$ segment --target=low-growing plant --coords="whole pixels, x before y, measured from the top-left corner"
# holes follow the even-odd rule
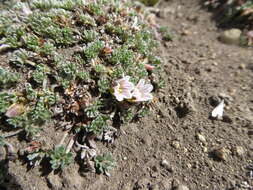
[[[1,93],[0,94],[0,114],[2,114],[6,112],[11,105],[13,103],[17,101],[17,97],[16,95],[5,92]]]
[[[114,51],[110,59],[110,62],[115,65],[118,64],[122,64],[123,67],[132,66],[130,65],[134,64],[134,54],[132,50],[130,50],[125,46],[122,47]]]
[[[33,73],[32,76],[33,74],[33,79],[38,83],[42,84],[45,79],[47,78],[47,74],[49,71],[49,70],[46,66],[42,65],[38,65],[37,64],[36,69]]]
[[[111,153],[104,153],[106,154],[96,156],[94,159],[95,163],[95,167],[98,173],[106,174],[106,175],[110,176],[109,171],[115,167],[116,165],[115,161],[112,156]]]
[[[51,160],[50,161],[50,162],[52,169],[56,170],[57,169],[62,169],[71,163],[72,163],[73,159],[72,157],[72,153],[68,152],[67,154],[66,149],[64,146],[57,146],[53,151],[52,150],[50,154],[49,155]]]
[[[156,55],[155,49],[158,43],[153,35],[158,32],[149,26],[149,22],[145,21],[143,11],[136,11],[134,2],[113,0],[90,1],[78,0],[33,0],[20,2],[17,6],[7,8],[4,14],[0,13],[0,44],[11,49],[7,55],[8,60],[0,68],[0,121],[7,129],[18,128],[23,131],[28,142],[42,141],[45,129],[55,127],[60,133],[64,130],[70,139],[69,144],[64,145],[64,138],[54,150],[46,148],[44,144],[40,143],[42,147],[26,153],[28,163],[33,166],[38,165],[44,157],[49,157],[52,170],[61,169],[73,162],[71,150],[73,144],[91,148],[96,147],[94,139],[99,139],[108,143],[113,142],[116,130],[109,131],[116,125],[120,125],[131,122],[145,115],[149,103],[154,97],[152,91],[157,89],[162,80],[161,60]],[[106,174],[115,165],[111,153],[91,158],[95,163],[98,172]],[[159,80],[153,80],[156,75]],[[15,9],[15,13],[11,10]]]
[[[234,0],[228,1],[208,0],[204,0],[204,4],[209,7],[215,10],[219,11],[217,18],[218,23],[222,26],[227,26],[229,23],[231,27],[231,24],[244,29],[252,29],[253,13],[253,2],[250,0]]]
[[[4,39],[4,43],[8,44],[9,45],[11,46],[9,47],[16,48],[21,47],[22,43],[21,41],[21,37],[25,34],[25,30],[22,26],[16,25],[13,25],[9,26],[5,32],[5,36],[6,36]]]
[[[135,116],[134,112],[132,111],[134,110],[129,109],[127,110],[123,113],[122,114],[122,119],[124,123],[127,123],[132,121]]]
[[[15,83],[19,80],[19,74],[10,72],[6,70],[1,67],[0,68],[0,87],[4,87],[5,85],[5,87]]]
[[[98,88],[101,93],[104,93],[109,92],[110,86],[111,85],[109,80],[105,77],[101,77],[98,81]]]
[[[86,126],[86,130],[97,136],[101,135],[105,128],[108,126],[107,121],[109,118],[108,116],[102,115],[98,115],[90,124]]]
[[[68,26],[61,26],[59,22],[58,24],[56,21],[57,19],[57,15],[61,12],[51,12],[51,14],[47,14],[43,12],[39,13],[35,13],[30,16],[28,22],[29,26],[32,28],[35,33],[41,37],[48,38],[52,39],[55,43],[55,44],[59,46],[64,45],[70,45],[74,43],[75,43],[73,29]],[[67,13],[62,11],[61,13],[63,13]]]
[[[88,106],[85,110],[86,116],[89,118],[93,118],[97,117],[100,113],[99,111],[99,107],[100,109],[102,105],[101,101],[95,101],[92,105]]]
[[[100,41],[97,41],[89,43],[87,47],[84,50],[84,54],[85,58],[89,61],[92,59],[96,58],[99,54],[99,53],[104,46],[104,43]]]
[[[173,38],[173,36],[171,32],[168,27],[165,27],[163,26],[159,28],[159,31],[162,35],[162,39],[167,41],[171,41]]]
[[[95,40],[98,36],[98,33],[96,31],[92,30],[85,30],[83,33],[83,39],[87,42],[91,42]]]
[[[18,67],[22,67],[26,65],[29,66],[34,66],[37,64],[31,60],[34,59],[35,55],[34,53],[23,49],[19,49],[19,50],[14,51],[12,56],[10,60],[10,64],[11,63]]]
[[[0,147],[5,145],[5,138],[2,136],[0,136]]]
[[[80,14],[78,20],[78,22],[83,24],[84,25],[93,27],[96,26],[96,22],[95,19],[88,14]],[[92,36],[92,38],[94,34],[95,34],[97,33],[90,31],[92,30],[87,30],[89,31],[84,31],[84,38],[85,36],[89,38],[88,39]],[[89,33],[86,33],[87,32]]]

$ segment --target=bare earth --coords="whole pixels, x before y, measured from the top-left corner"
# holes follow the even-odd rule
[[[61,173],[56,174],[52,173],[44,175],[40,168],[27,170],[26,165],[20,161],[9,162],[10,184],[19,184],[14,186],[10,185],[9,190],[19,189],[28,190],[133,190],[234,190],[253,189],[253,181],[250,177],[249,167],[253,160],[253,49],[222,44],[217,39],[220,33],[211,18],[212,14],[201,8],[198,0],[171,0],[166,2],[162,1],[159,6],[163,14],[156,20],[162,25],[168,26],[175,32],[175,39],[171,42],[167,42],[160,50],[160,55],[163,59],[165,67],[165,78],[166,86],[158,96],[159,101],[154,105],[151,114],[138,122],[123,127],[119,138],[117,138],[114,144],[107,145],[97,143],[100,150],[110,150],[117,161],[117,166],[112,172],[110,177],[95,174],[90,172],[81,174],[79,164],[72,164]],[[210,113],[221,99],[225,99],[224,119],[220,121],[210,119]],[[49,145],[53,140],[59,142],[60,134],[52,134],[49,128],[47,132]]]

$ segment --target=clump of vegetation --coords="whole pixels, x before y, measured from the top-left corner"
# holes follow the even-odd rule
[[[0,13],[0,51],[8,53],[9,60],[0,67],[0,119],[4,127],[0,129],[21,129],[25,134],[26,139],[29,143],[22,151],[31,166],[41,165],[43,158],[50,161],[52,169],[62,169],[73,161],[73,157],[80,153],[71,148],[76,144],[91,149],[96,149],[95,140],[113,142],[117,129],[114,128],[142,117],[148,112],[150,103],[154,97],[154,93],[162,86],[161,68],[161,60],[156,55],[156,47],[160,44],[153,35],[158,32],[163,33],[166,40],[171,40],[168,31],[155,31],[148,22],[143,19],[146,15],[130,1],[110,0],[95,1],[73,0],[33,0],[28,3],[21,2]],[[102,156],[90,157],[90,161],[95,162],[95,166],[100,173],[107,173],[115,165],[111,155],[105,154]],[[57,129],[59,133],[65,134],[60,144],[52,139],[55,144],[54,149],[44,146],[42,133],[49,127]],[[64,145],[64,138],[69,138],[68,143]],[[54,138],[54,134],[49,134],[50,138]]]
[[[71,153],[66,151],[65,147],[61,146],[57,147],[50,153],[50,160],[51,158],[50,162],[52,169],[62,169],[66,166],[69,165],[72,161],[72,155]]]
[[[5,138],[2,136],[0,136],[0,147],[5,145]]]
[[[98,172],[99,173],[103,173],[109,176],[110,176],[109,171],[115,167],[115,162],[111,154],[109,153],[107,153],[103,155],[99,155],[94,158],[95,163],[95,167]]]
[[[172,32],[167,28],[169,27],[163,27],[165,26],[161,27],[160,26],[159,30],[162,35],[162,38],[167,41],[171,41],[173,38]]]
[[[215,17],[218,21],[221,26],[227,26],[231,25],[235,27],[238,27],[243,29],[245,34],[245,41],[246,39],[248,45],[253,45],[253,4],[252,0],[221,0],[223,1],[217,0],[204,0],[205,5],[217,11]]]
[[[220,9],[220,17],[222,14],[223,18],[220,22],[223,24],[230,22],[246,25],[248,24],[252,24],[253,16],[253,11],[252,13],[253,6],[253,2],[250,0],[222,0],[224,1],[216,0],[205,0],[205,4],[211,6],[211,7],[216,9]]]
[[[0,68],[0,87],[6,87],[18,81],[19,77],[20,76],[16,73],[13,73],[6,70],[1,67]]]

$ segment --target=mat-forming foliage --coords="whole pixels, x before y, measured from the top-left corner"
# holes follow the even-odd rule
[[[107,154],[96,156],[92,150],[96,148],[93,140],[112,142],[117,134],[116,126],[135,120],[147,113],[149,104],[154,97],[153,93],[163,85],[160,75],[160,59],[156,55],[155,49],[159,43],[154,39],[154,31],[145,20],[146,12],[131,1],[113,0],[90,1],[76,0],[34,0],[15,4],[11,8],[1,11],[0,22],[0,52],[7,57],[6,63],[0,67],[0,105],[1,131],[13,129],[23,129],[24,137],[28,142],[27,146],[20,150],[20,155],[25,155],[30,165],[39,165],[44,158],[49,159],[53,169],[59,169],[71,163],[73,154],[80,157],[79,153],[73,151],[72,147],[77,146],[81,152],[83,159],[93,160],[98,171],[106,173],[114,166],[113,159]],[[63,132],[63,141],[53,147],[48,146],[41,133],[50,127]],[[6,139],[3,134],[0,138],[0,145],[4,146]],[[70,139],[68,143],[64,145],[64,138]],[[53,138],[53,134],[48,135]]]

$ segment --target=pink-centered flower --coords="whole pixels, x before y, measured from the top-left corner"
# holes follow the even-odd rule
[[[153,86],[150,84],[145,84],[145,83],[144,79],[141,79],[138,83],[134,89],[132,94],[135,99],[134,101],[137,102],[144,101],[148,101],[153,99],[153,95],[151,93],[152,89],[153,91]]]
[[[134,88],[134,84],[133,83],[129,81],[130,77],[131,76],[127,76],[123,77],[123,78],[116,81],[116,86],[113,87],[114,92],[113,93],[114,97],[115,96],[118,101],[121,101],[125,99],[131,99],[132,97],[132,92]]]

